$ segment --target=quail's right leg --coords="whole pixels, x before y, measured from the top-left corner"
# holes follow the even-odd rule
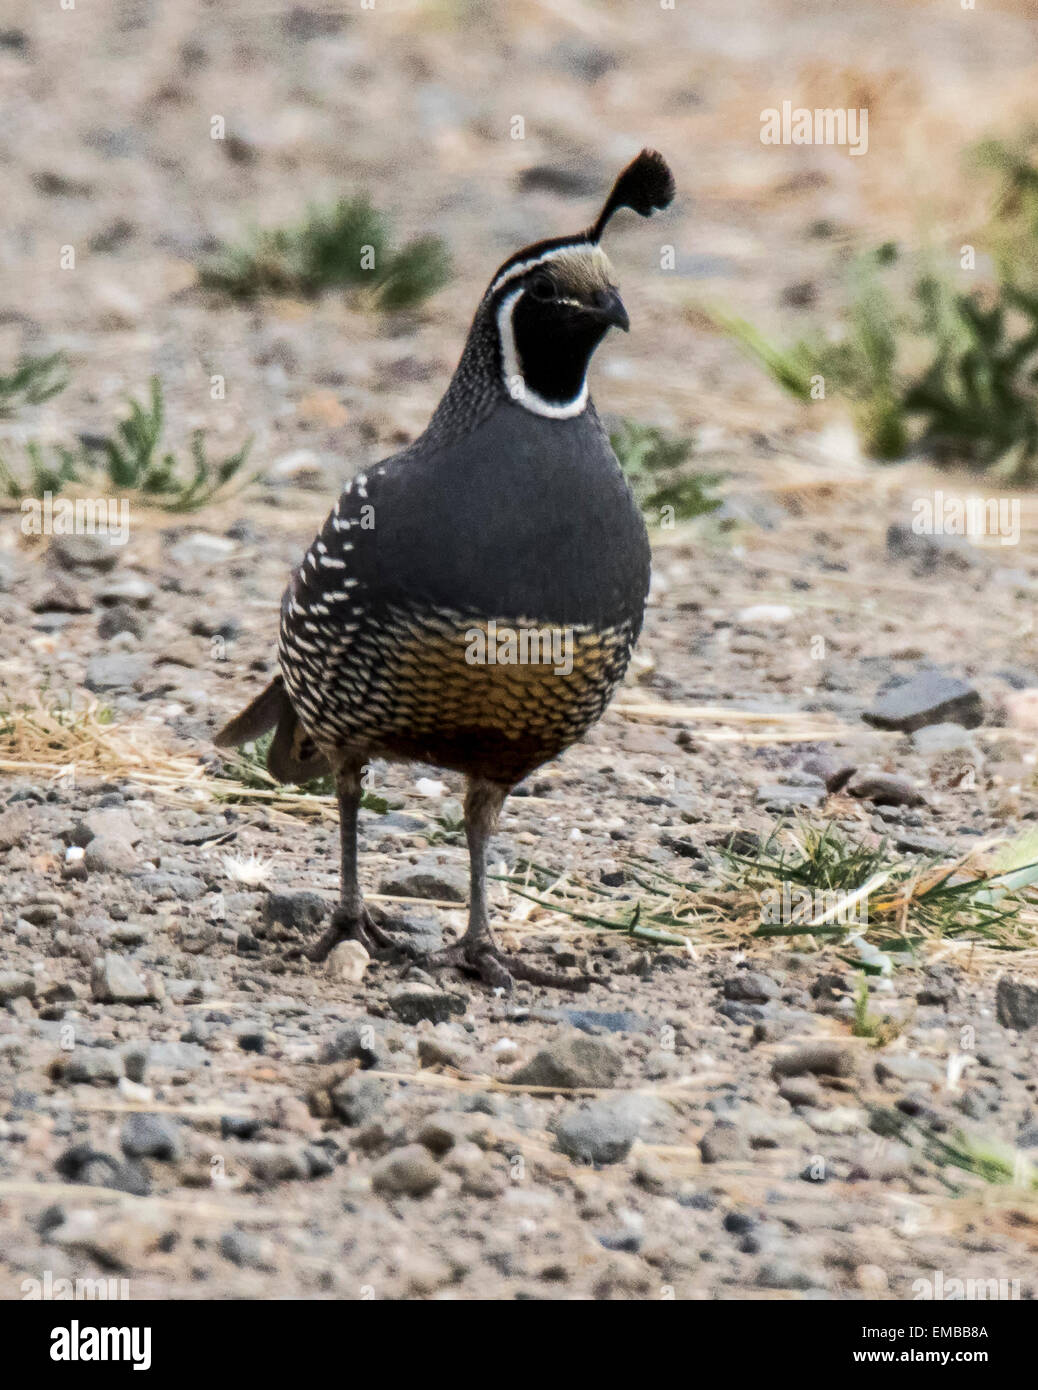
[[[357,840],[358,818],[362,792],[361,776],[362,765],[339,766],[335,773],[336,790],[339,808],[341,853],[341,897],[327,928],[318,941],[302,953],[315,963],[325,960],[335,946],[345,940],[357,940],[373,955],[378,948],[399,948],[399,943],[373,921],[364,904],[359,885]]]
[[[471,866],[471,884],[468,928],[460,940],[422,960],[427,968],[454,966],[476,974],[491,986],[511,990],[515,978],[543,987],[567,989],[581,994],[589,989],[590,976],[545,971],[531,965],[524,959],[501,952],[493,936],[488,915],[486,880],[487,847],[508,789],[486,781],[470,780],[465,801],[465,819]]]

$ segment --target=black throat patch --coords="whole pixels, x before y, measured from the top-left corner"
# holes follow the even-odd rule
[[[583,388],[591,356],[607,330],[608,325],[582,314],[575,314],[552,303],[542,303],[523,292],[512,309],[512,330],[524,386],[553,406],[563,406],[575,400]]]

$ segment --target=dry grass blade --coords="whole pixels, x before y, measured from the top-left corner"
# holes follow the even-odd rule
[[[615,890],[571,871],[560,879],[549,867],[531,860],[520,862],[511,876],[501,876],[499,880],[506,883],[510,892],[552,914],[562,914],[589,931],[619,932],[648,943],[693,949],[692,931],[697,940],[731,941],[731,929],[704,900],[698,885],[674,879],[647,861],[633,859],[625,866],[628,882],[641,891],[636,898],[623,889]]]
[[[218,786],[211,778],[206,780],[206,791],[213,800],[221,802],[238,803],[259,802],[270,810],[294,817],[316,818],[337,822],[338,816],[335,799],[328,795],[306,793],[279,786],[271,779],[273,784],[270,788],[249,786],[231,777],[220,778]]]
[[[90,777],[114,777],[140,783],[172,800],[194,806],[201,800],[262,803],[267,810],[291,816],[337,820],[334,797],[280,786],[262,767],[249,767],[243,780],[231,775],[215,779],[196,751],[171,751],[163,727],[153,722],[116,722],[111,709],[92,696],[77,704],[69,697],[58,698],[41,689],[21,703],[0,694],[0,772],[59,783]]]
[[[831,716],[792,710],[763,711],[742,709],[721,705],[698,705],[652,701],[621,691],[614,706],[614,711],[626,719],[677,725],[697,725],[696,739],[701,742],[765,745],[806,742],[835,742],[849,737],[890,739],[893,735],[886,731],[866,730],[845,724]],[[719,728],[701,728],[702,724],[718,724]]]
[[[624,886],[613,889],[571,870],[560,879],[549,866],[527,860],[505,879],[510,892],[556,919],[561,916],[587,932],[619,932],[647,943],[682,946],[692,951],[696,945],[767,949],[771,937],[785,945],[795,938],[816,948],[828,942],[845,952],[844,941],[852,936],[863,943],[847,962],[870,973],[890,967],[878,959],[880,952],[927,952],[927,956],[967,950],[970,964],[1004,965],[1006,951],[1013,951],[1014,969],[1029,969],[1038,956],[1038,918],[1028,884],[1018,882],[1038,866],[1014,866],[1013,875],[983,862],[984,845],[962,859],[918,864],[891,856],[885,844],[873,846],[846,841],[830,826],[819,829],[803,826],[774,837],[754,859],[724,850],[712,865],[699,865],[701,880],[683,882],[648,861],[635,858],[626,861]],[[763,911],[768,897],[782,901],[783,886],[790,888],[790,914],[779,920]]]
[[[273,1225],[280,1221],[303,1222],[307,1213],[296,1209],[253,1206],[214,1202],[203,1197],[196,1199],[156,1193],[140,1195],[105,1187],[74,1183],[37,1182],[29,1180],[0,1180],[0,1198],[19,1197],[64,1202],[77,1198],[135,1210],[162,1209],[186,1216],[195,1216],[209,1220],[230,1220],[263,1226]]]
[[[171,753],[162,743],[160,732],[154,724],[113,722],[111,710],[92,697],[79,707],[68,701],[47,700],[44,692],[36,692],[28,702],[18,704],[0,703],[0,771],[58,782],[84,776],[121,775],[156,787],[177,788],[201,782],[205,771],[196,756]]]
[[[846,918],[850,910],[860,902],[868,900],[873,893],[887,881],[890,875],[889,871],[881,871],[872,876],[858,889],[850,893],[838,895],[832,906],[812,918],[806,925],[810,927],[822,926],[835,919]]]
[[[732,889],[753,891],[762,907],[767,895],[785,894],[797,907],[779,922],[762,914],[755,935],[765,938],[841,937],[856,933],[883,950],[908,951],[954,939],[970,940],[1000,951],[1021,951],[1038,947],[1038,937],[1026,908],[1033,903],[1025,896],[1038,873],[1035,863],[1012,864],[1012,874],[985,865],[984,856],[992,844],[981,845],[953,860],[937,857],[919,863],[892,856],[885,841],[877,845],[853,842],[831,824],[817,829],[807,825],[775,835],[754,858],[727,852],[728,881]]]

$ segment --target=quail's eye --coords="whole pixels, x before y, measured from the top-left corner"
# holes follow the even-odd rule
[[[537,274],[530,282],[529,289],[533,298],[542,301],[549,301],[555,298],[556,294],[554,283],[547,274]]]

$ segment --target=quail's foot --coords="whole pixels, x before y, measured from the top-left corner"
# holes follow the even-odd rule
[[[546,971],[530,965],[520,957],[501,952],[491,938],[484,936],[467,941],[463,939],[422,959],[420,963],[423,969],[454,967],[470,975],[475,975],[489,986],[511,991],[515,980],[521,980],[547,988],[565,989],[575,993],[586,993],[590,985],[590,977],[583,974]]]
[[[323,962],[340,942],[351,940],[359,942],[373,957],[380,952],[390,951],[413,957],[415,953],[412,944],[399,939],[375,922],[366,907],[362,905],[357,909],[341,903],[334,911],[328,926],[315,944],[300,951],[301,956],[313,962]]]

